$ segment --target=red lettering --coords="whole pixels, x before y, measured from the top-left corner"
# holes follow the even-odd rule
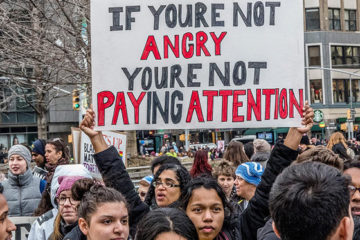
[[[299,100],[300,102],[297,101],[293,91],[291,88],[289,91],[289,111],[289,116],[290,118],[294,118],[294,105],[301,117],[303,116],[303,96],[303,89],[299,89]]]
[[[205,45],[208,39],[208,37],[206,33],[202,31],[201,31],[196,34],[196,54],[197,56],[201,56],[201,49],[204,52],[205,56],[210,56],[210,54]]]
[[[210,91],[205,90],[204,92],[203,90],[203,96],[206,96],[207,98],[207,121],[213,121],[213,102],[214,96],[218,96],[218,91]]]
[[[221,55],[221,43],[225,36],[226,36],[227,32],[222,32],[218,38],[217,37],[215,33],[214,32],[210,32],[210,34],[214,42],[215,46],[215,55]]]
[[[115,98],[112,92],[108,91],[102,91],[104,92],[99,92],[97,95],[98,116],[98,126],[104,126],[105,118],[105,109],[109,107],[113,104]],[[106,97],[107,101],[105,103],[105,99]]]
[[[279,99],[279,89],[275,89],[275,106],[274,115],[274,119],[278,119]]]
[[[147,60],[148,56],[149,56],[150,52],[153,52],[155,59],[159,60],[161,59],[159,51],[155,40],[154,36],[149,36],[145,45],[145,47],[142,54],[141,59],[142,60]]]
[[[168,58],[168,48],[170,47],[172,51],[176,58],[179,58],[179,35],[175,35],[175,45],[173,45],[168,36],[164,36],[164,58]]]
[[[263,89],[262,92],[263,95],[265,95],[265,120],[269,120],[270,118],[271,102],[271,95],[274,95],[275,93],[275,89]]]
[[[244,116],[242,115],[238,115],[238,108],[243,106],[243,102],[242,101],[238,101],[238,96],[241,95],[246,95],[246,91],[244,90],[236,90],[234,91],[233,100],[233,117],[232,121],[235,122],[243,122],[244,120]]]
[[[187,115],[186,122],[191,122],[192,116],[195,109],[197,115],[199,123],[200,122],[204,122],[204,120],[202,112],[201,105],[198,92],[197,91],[193,91],[191,96],[189,109]]]
[[[283,120],[284,119],[287,117],[288,110],[287,97],[287,93],[286,89],[282,89],[280,93],[280,97],[279,101],[280,105],[280,116]]]
[[[142,92],[138,98],[138,99],[135,98],[132,92],[128,92],[128,95],[134,107],[134,112],[135,124],[138,124],[139,122],[139,107],[143,99],[146,94],[145,92]]]
[[[231,96],[232,95],[232,91],[230,90],[220,90],[219,93],[220,96],[222,96],[222,122],[227,122],[227,112],[228,100],[228,96]]]
[[[116,101],[113,118],[112,123],[112,125],[116,125],[117,123],[119,113],[120,109],[122,111],[123,121],[124,124],[129,124],[128,118],[126,105],[124,93],[122,92],[118,92],[117,94]]]
[[[188,44],[189,46],[189,50],[187,50],[187,40],[188,38],[191,42],[193,39],[193,35],[190,33],[185,33],[182,40],[182,53],[185,58],[190,58],[192,57],[194,52],[194,48],[193,44]]]
[[[247,94],[247,121],[251,121],[252,117],[252,110],[254,113],[255,117],[257,121],[261,121],[261,90],[259,89],[256,90],[256,104],[253,95],[250,89],[248,89]]]

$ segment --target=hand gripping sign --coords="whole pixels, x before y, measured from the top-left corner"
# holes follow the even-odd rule
[[[141,1],[136,0],[91,0],[91,21],[93,101],[94,109],[97,113],[96,128],[102,130],[168,129],[266,127],[297,126],[302,112],[304,92],[303,10],[302,1],[279,0],[275,1],[218,1],[210,0],[197,2],[188,0]]]

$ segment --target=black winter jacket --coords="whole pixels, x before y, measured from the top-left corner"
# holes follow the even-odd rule
[[[257,230],[264,226],[270,214],[268,205],[269,195],[271,188],[277,176],[297,158],[298,152],[289,148],[284,145],[279,143],[274,148],[272,152],[266,168],[262,176],[262,180],[256,189],[254,197],[250,200],[247,208],[241,213],[234,213],[228,224],[224,223],[222,232],[217,239],[242,240],[257,240]]]
[[[111,187],[115,189],[121,193],[126,199],[129,205],[130,210],[129,215],[130,234],[133,238],[135,237],[136,229],[137,224],[148,211],[149,213],[149,206],[143,202],[141,200],[138,195],[127,171],[119,155],[119,154],[114,146],[110,146],[109,148],[101,152],[94,154],[94,158],[97,166],[107,187]]]

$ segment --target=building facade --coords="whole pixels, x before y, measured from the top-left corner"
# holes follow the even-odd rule
[[[360,26],[359,22],[360,16],[360,0],[304,0],[304,14],[305,54],[306,78],[305,82],[306,90],[306,98],[310,101],[312,108],[321,110],[324,114],[325,130],[327,136],[336,130],[340,129],[341,124],[346,122],[347,118],[347,111],[351,108],[355,109],[355,112],[359,112],[360,94]],[[355,124],[360,123],[360,114],[356,113],[354,118]],[[315,126],[313,133],[315,135],[322,130]]]

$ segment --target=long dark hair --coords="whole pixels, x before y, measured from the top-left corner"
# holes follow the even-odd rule
[[[243,150],[244,146],[241,142],[233,141],[231,142],[230,142],[225,152],[224,157],[227,160],[233,163],[234,166],[236,167],[241,164],[245,162],[249,162],[250,161],[249,159]]]
[[[135,240],[154,240],[159,234],[169,232],[173,232],[189,240],[198,240],[198,237],[196,229],[192,222],[182,210],[174,208],[160,208],[149,212],[140,222],[137,227],[137,231],[136,235]]]
[[[225,220],[227,221],[230,216],[232,209],[227,200],[226,196],[221,187],[217,182],[215,179],[207,177],[199,177],[192,179],[183,190],[180,198],[181,200],[180,206],[185,212],[189,202],[194,190],[201,188],[206,188],[204,189],[210,190],[212,189],[216,191],[217,194],[221,200],[224,208]]]
[[[207,151],[203,150],[198,150],[195,154],[193,165],[190,171],[190,174],[192,178],[199,176],[203,174],[211,175],[212,169],[208,162],[208,155]]]
[[[179,180],[181,192],[190,180],[191,178],[188,171],[187,170],[184,166],[180,165],[168,164],[163,164],[155,174],[153,182],[155,182],[159,177],[159,176],[163,171],[168,170],[175,172],[178,182]],[[144,201],[147,205],[151,206],[153,200],[155,195],[155,186],[151,185]]]

